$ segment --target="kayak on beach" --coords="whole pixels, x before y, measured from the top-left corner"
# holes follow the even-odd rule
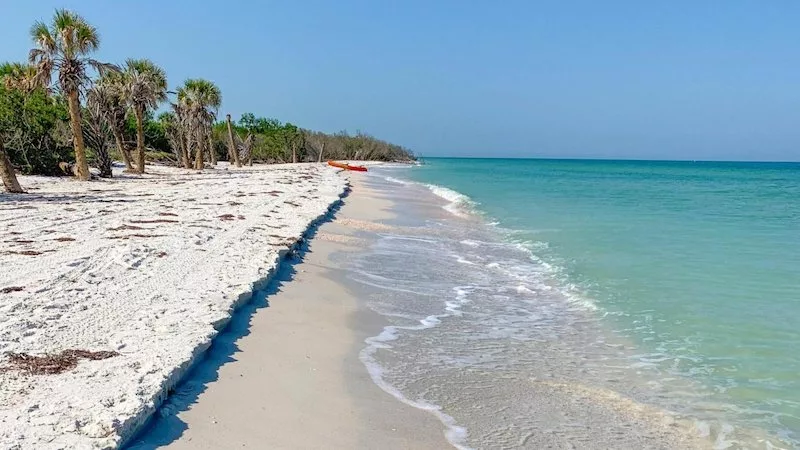
[[[347,170],[366,172],[368,170],[367,167],[363,166],[358,166],[350,165],[345,163],[341,163],[333,161],[328,161],[328,164],[331,166]]]

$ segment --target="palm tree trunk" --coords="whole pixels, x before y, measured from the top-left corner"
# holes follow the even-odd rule
[[[325,142],[323,142],[321,146],[321,148],[318,157],[318,162],[322,162],[322,159],[325,146]]]
[[[1,136],[0,139],[0,177],[7,192],[12,193],[23,193],[25,192],[21,187],[17,179],[12,165],[8,157],[4,147],[4,143]]]
[[[185,133],[181,132],[179,136],[180,141],[183,164],[184,168],[189,169],[191,168],[191,159],[186,138]]]
[[[206,131],[206,135],[208,143],[208,149],[210,157],[210,162],[212,166],[216,166],[217,162],[216,154],[213,142],[212,132],[210,125]]]
[[[137,173],[141,174],[145,174],[145,152],[144,135],[143,126],[144,112],[141,106],[138,105],[134,107],[134,111],[136,120],[137,146]]]
[[[228,134],[229,144],[230,151],[233,157],[236,167],[242,167],[242,165],[239,156],[238,150],[235,145],[233,134],[230,114],[227,114],[226,117]]]
[[[294,143],[292,143],[292,161],[293,163],[297,163],[297,157],[296,148],[296,144]]]
[[[120,130],[113,126],[113,132],[115,140],[116,145],[125,165],[126,169],[130,170],[134,168],[133,167],[130,154],[124,146],[124,142],[122,134]]]
[[[202,170],[204,167],[203,153],[204,151],[203,139],[196,139],[196,144],[197,146],[196,151],[194,168],[197,170]],[[200,134],[197,131],[196,134]]]
[[[70,116],[71,127],[73,135],[74,150],[77,170],[76,176],[82,181],[88,181],[90,177],[88,162],[86,157],[84,144],[81,125],[81,115],[80,104],[77,90],[68,92],[67,96]]]

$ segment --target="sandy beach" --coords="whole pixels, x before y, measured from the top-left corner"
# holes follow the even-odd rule
[[[300,261],[295,261],[279,274],[274,283],[258,294],[255,301],[235,316],[229,329],[215,340],[208,357],[177,390],[153,425],[133,441],[130,448],[140,450],[158,447],[182,449],[251,448],[296,449],[330,448],[439,449],[451,447],[444,437],[442,424],[432,415],[399,402],[374,384],[358,357],[365,338],[377,334],[383,325],[377,316],[364,308],[342,284],[343,270],[331,262],[331,254],[360,250],[361,241],[354,234],[386,215],[382,210],[387,204],[358,182],[358,175],[353,175],[353,191],[345,200],[332,221],[323,223],[309,241]]]
[[[0,281],[0,448],[113,448],[137,432],[228,321],[236,307],[250,300],[253,290],[264,286],[285,254],[293,249],[311,224],[324,217],[346,190],[346,179],[327,166],[313,164],[268,166],[233,169],[224,164],[201,173],[154,166],[143,177],[118,174],[114,179],[81,184],[66,178],[22,177],[29,194],[20,196],[0,195],[0,236],[4,261]]]

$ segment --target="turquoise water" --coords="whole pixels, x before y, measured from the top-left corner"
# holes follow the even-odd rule
[[[425,166],[402,172],[402,177],[449,188],[469,197],[475,203],[462,205],[482,214],[505,233],[505,239],[522,244],[557,270],[559,282],[578,293],[592,312],[613,332],[634,343],[640,369],[667,379],[690,379],[709,392],[701,400],[734,424],[765,429],[792,445],[800,446],[800,163],[743,163],[473,159],[428,159]]]

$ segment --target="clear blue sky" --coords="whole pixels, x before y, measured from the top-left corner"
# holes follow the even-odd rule
[[[76,10],[99,28],[103,39],[98,58],[119,63],[127,57],[147,57],[166,68],[172,87],[188,77],[205,77],[219,84],[224,96],[223,112],[236,116],[249,111],[325,132],[360,129],[428,155],[800,160],[800,2],[790,0],[552,1],[281,1],[103,1],[0,0],[0,60],[23,60],[30,45],[28,30],[33,20],[49,18],[56,6]]]

